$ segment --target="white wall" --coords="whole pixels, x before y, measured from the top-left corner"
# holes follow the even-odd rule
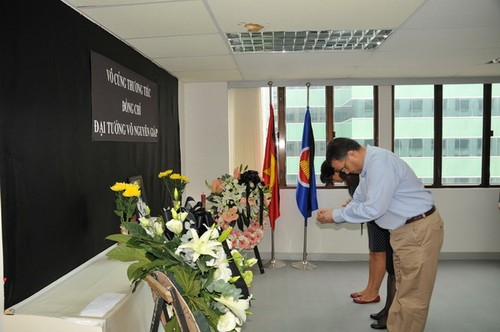
[[[209,193],[205,184],[205,180],[210,181],[232,169],[229,164],[228,100],[228,89],[226,83],[202,83],[184,84],[179,82],[179,103],[180,121],[182,174],[189,178],[190,182],[186,188],[184,197],[191,196],[199,201],[201,193]]]
[[[445,238],[442,250],[442,258],[479,258],[500,257],[500,211],[498,207],[498,188],[482,189],[478,188],[462,189],[433,189],[436,205],[445,223]],[[313,215],[309,220],[307,232],[307,251],[311,260],[322,259],[328,260],[361,259],[366,259],[368,250],[366,229],[361,237],[360,232],[360,226],[347,224],[341,225],[321,225],[316,222]],[[275,237],[275,247],[276,257],[282,259],[301,259],[303,250],[304,236],[304,222],[295,204],[295,191],[291,189],[280,190],[281,198],[281,215],[276,224]],[[318,203],[320,207],[339,207],[348,197],[347,189],[329,190],[318,189]],[[263,257],[268,255],[263,254],[270,252],[270,233],[268,230],[259,248]]]
[[[433,189],[436,204],[445,222],[445,239],[442,250],[443,256],[451,258],[500,257],[500,211],[498,207],[499,188],[459,188],[455,189]],[[219,142],[226,133],[209,134],[198,130],[201,125],[216,125],[218,130],[223,131],[224,126],[221,122],[226,119],[228,110],[227,89],[225,84],[206,84],[182,84],[179,90],[184,90],[183,94],[185,107],[179,110],[192,120],[185,122],[186,144],[182,156],[183,172],[194,181],[187,188],[197,193],[200,189],[198,182],[218,176],[228,170],[228,151],[224,150],[227,146],[228,142]],[[367,259],[367,235],[360,236],[360,225],[319,225],[312,216],[307,227],[307,247],[308,259]],[[281,197],[281,216],[277,221],[275,233],[275,251],[277,259],[301,259],[304,247],[304,221],[297,208],[294,189],[282,189],[280,193]],[[391,113],[390,108],[391,86],[381,86],[379,103],[381,116],[379,132],[381,146],[391,149]],[[318,202],[321,207],[339,207],[349,196],[345,189],[328,190],[318,189]],[[267,228],[265,237],[259,247],[262,257],[268,259],[271,251],[271,229]]]

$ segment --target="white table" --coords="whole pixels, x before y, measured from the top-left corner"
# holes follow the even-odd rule
[[[88,262],[26,300],[12,307],[14,315],[4,315],[2,324],[6,331],[27,332],[36,331],[65,332],[126,332],[149,331],[153,308],[153,301],[150,288],[145,282],[141,283],[134,293],[131,292],[131,282],[127,279],[126,270],[129,264],[108,259],[103,252]],[[123,298],[101,317],[87,317],[81,315],[82,310],[97,298],[108,293],[124,294]]]

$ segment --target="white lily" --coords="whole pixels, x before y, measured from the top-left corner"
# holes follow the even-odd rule
[[[156,235],[158,235],[160,236],[164,234],[164,226],[162,222],[156,221],[155,220],[154,226],[155,232],[156,230]]]
[[[182,223],[185,220],[188,215],[188,212],[184,212],[186,211],[182,212],[179,212],[178,214],[178,218]]]
[[[166,228],[175,234],[178,235],[182,232],[183,228],[183,225],[181,221],[176,219],[172,219],[166,223]]]
[[[221,264],[215,271],[213,276],[215,280],[219,280],[220,279],[226,281],[224,282],[228,282],[232,277],[232,272],[230,268],[229,269],[229,264]]]
[[[198,236],[197,231],[191,228],[188,232],[191,232],[192,239],[188,242],[178,246],[176,253],[177,254],[184,250],[181,249],[188,249],[193,251],[193,262],[196,262],[198,258],[202,255],[208,255],[216,258],[218,257],[216,251],[218,247],[223,245],[219,242],[210,240],[211,236],[212,229],[210,229],[204,233],[203,233],[201,237]]]
[[[239,320],[237,325],[242,325],[246,320],[246,310],[249,309],[251,296],[249,298],[245,299],[240,299],[236,301],[231,297],[225,297],[223,296],[219,298],[213,298],[217,301],[221,303],[231,310],[236,316]]]
[[[141,226],[145,228],[150,226],[150,223],[149,218],[144,217],[140,217],[139,220],[139,221],[141,225]]]
[[[223,247],[221,246],[215,251],[217,255],[217,258],[214,258],[206,262],[206,266],[210,267],[214,267],[217,268],[222,265],[228,265],[228,260]]]
[[[228,312],[221,316],[219,318],[217,326],[217,331],[222,332],[226,332],[233,331],[236,327],[237,323],[236,322],[236,318],[234,314],[232,312],[228,311]]]

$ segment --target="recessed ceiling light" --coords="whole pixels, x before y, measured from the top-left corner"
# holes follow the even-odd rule
[[[380,46],[389,36],[394,30],[322,30],[320,31],[275,31],[232,33],[226,33],[226,37],[234,53],[282,52],[324,51],[363,50],[372,50]]]

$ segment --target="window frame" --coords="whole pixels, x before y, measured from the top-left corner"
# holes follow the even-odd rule
[[[286,184],[287,173],[286,166],[286,119],[285,115],[286,107],[286,87],[278,87],[278,93],[277,91],[278,101],[278,154],[280,189],[289,189],[296,188],[296,185]],[[325,118],[326,144],[335,137],[334,118],[334,86],[330,85],[325,86],[325,110],[326,114]],[[379,136],[379,95],[378,86],[372,84],[373,90],[373,139],[374,145],[378,146]],[[345,188],[345,186],[338,186],[328,187],[318,186],[318,189],[327,188]]]
[[[433,183],[424,185],[428,188],[493,188],[500,187],[500,184],[490,183],[491,140],[494,135],[492,126],[492,83],[483,83],[483,101],[481,165],[480,183],[467,185],[461,184],[443,184],[442,180],[443,154],[443,84],[434,84],[434,124]],[[291,189],[296,188],[296,185],[286,184],[286,122],[285,118],[286,102],[286,87],[277,87],[278,107],[278,131],[277,135],[278,145],[278,154],[280,189]],[[326,143],[335,137],[334,118],[334,85],[325,86],[325,119]],[[374,135],[373,140],[375,146],[379,146],[379,123],[380,119],[379,106],[379,89],[378,85],[373,85],[373,101],[374,105],[373,130]],[[391,85],[391,108],[392,126],[391,131],[392,151],[394,151],[395,140],[394,137],[395,130],[394,126],[395,118],[395,99],[394,97],[395,85]],[[319,189],[344,188],[343,186],[324,187],[318,186]]]

